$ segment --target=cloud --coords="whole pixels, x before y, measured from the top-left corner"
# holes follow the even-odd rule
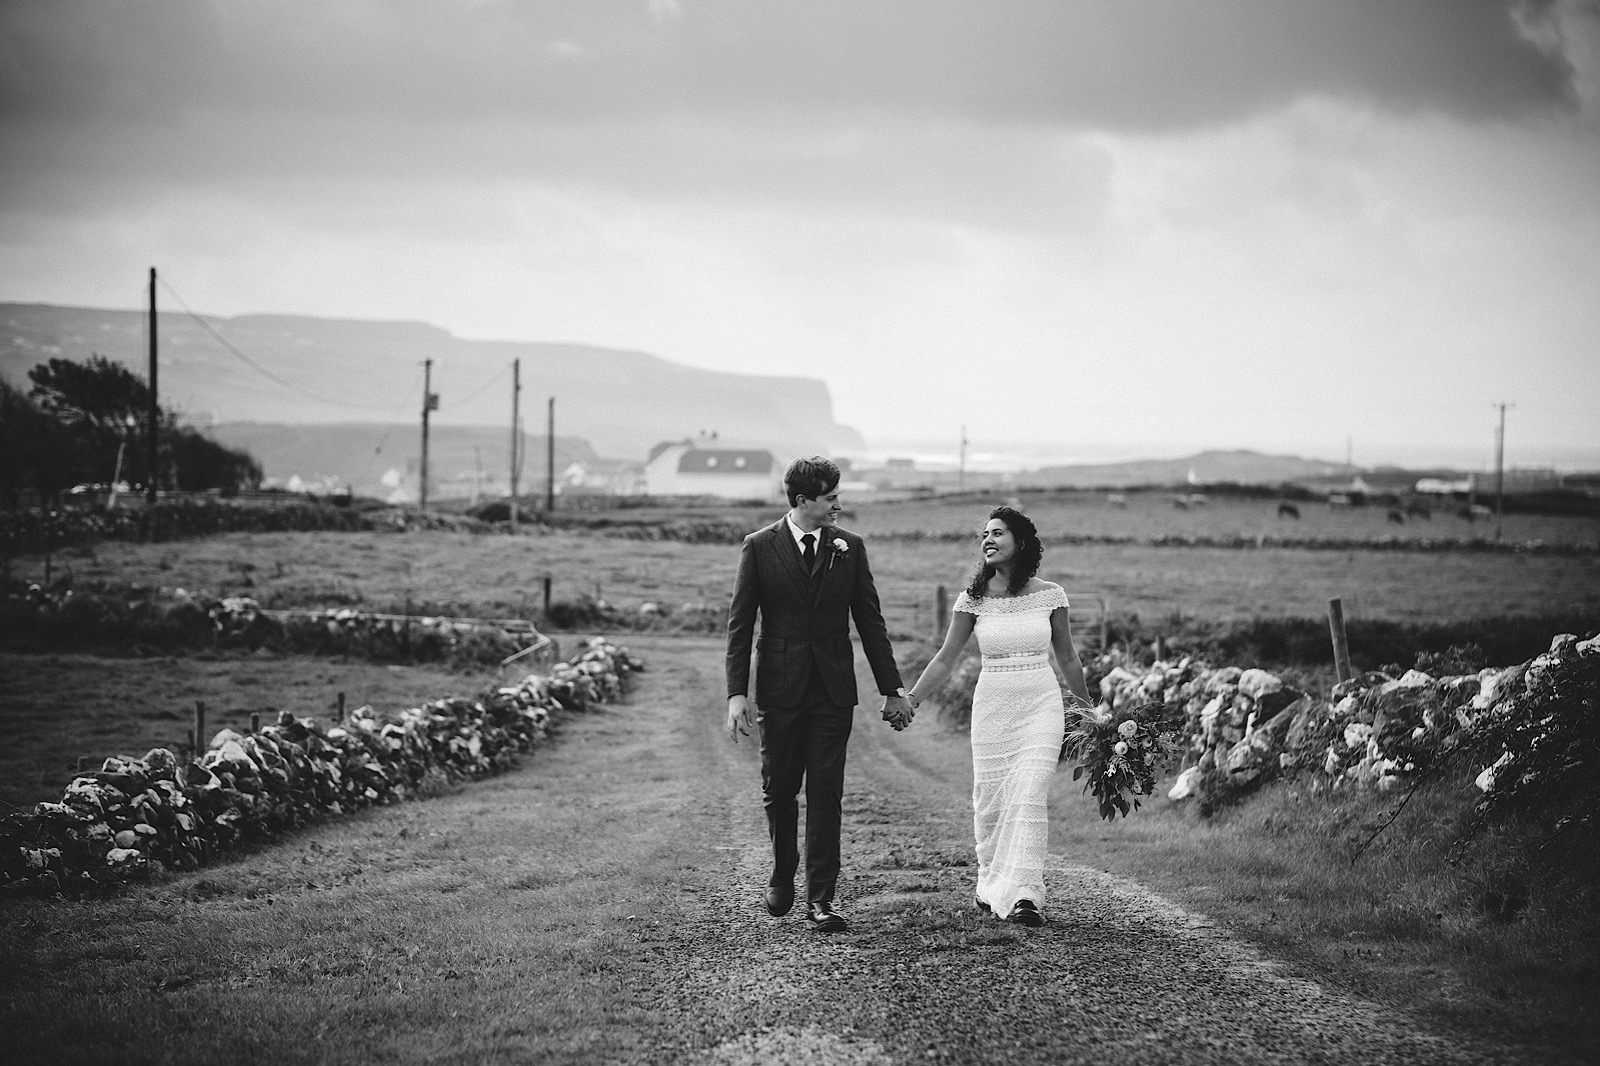
[[[506,4],[323,2],[258,4],[229,0],[25,0],[5,6],[0,25],[7,47],[0,87],[10,117],[126,114],[170,121],[197,107],[242,114],[266,112],[431,115],[446,118],[506,114],[528,119],[633,121],[682,114],[887,113],[937,118],[1125,129],[1168,129],[1227,122],[1308,94],[1352,95],[1398,110],[1431,109],[1467,117],[1508,116],[1574,104],[1574,70],[1559,48],[1550,3],[1425,0],[1397,3],[1283,4],[1277,0],[1131,0],[1112,5],[1086,0],[905,0],[687,0]]]
[[[1594,60],[1594,0],[1511,4],[1452,0],[1284,5],[1274,0],[1132,0],[1116,4],[1064,1],[876,0],[588,0],[584,3],[376,3],[371,0],[262,4],[231,0],[22,0],[0,9],[0,193],[13,208],[60,213],[115,201],[138,207],[177,188],[235,188],[303,180],[575,184],[652,198],[796,204],[936,217],[998,227],[1081,228],[1105,200],[1105,162],[1073,132],[1172,136],[1230,126],[1306,98],[1344,99],[1374,110],[1500,120],[1572,109],[1584,84],[1573,58]]]

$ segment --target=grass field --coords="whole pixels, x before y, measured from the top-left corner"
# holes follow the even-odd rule
[[[954,494],[889,500],[845,494],[846,526],[867,535],[976,533],[989,509],[1000,503],[1017,502],[1046,535],[1136,539],[1183,537],[1253,540],[1261,535],[1314,540],[1493,541],[1497,526],[1493,520],[1469,521],[1459,515],[1461,501],[1430,507],[1431,515],[1401,514],[1402,523],[1391,520],[1389,505],[1335,508],[1323,502],[1291,501],[1300,518],[1280,516],[1278,499],[1212,494],[1201,504],[1180,508],[1174,502],[1177,496],[1191,497],[1174,489],[1115,493],[1081,490],[1034,491]],[[679,521],[722,522],[751,529],[774,520],[782,510],[777,506],[717,505],[676,506],[662,505],[556,513],[558,524],[599,528],[656,525]],[[1502,521],[1505,542],[1600,547],[1600,516],[1509,514]]]
[[[551,574],[555,599],[597,596],[627,609],[652,600],[674,607],[691,602],[721,605],[729,594],[738,554],[736,546],[614,539],[589,530],[507,537],[449,533],[302,533],[234,534],[166,544],[107,543],[60,553],[52,561],[54,574],[80,581],[253,595],[268,607],[316,607],[360,604],[364,609],[497,617],[536,617],[542,603],[542,578]],[[1329,597],[1343,597],[1347,617],[1422,622],[1571,611],[1600,614],[1600,555],[1179,548],[1132,545],[1085,545],[1048,547],[1041,574],[1075,594],[1103,592],[1115,612],[1136,614],[1148,622],[1179,615],[1217,621],[1281,616],[1322,617]],[[901,638],[927,636],[943,624],[932,616],[935,586],[962,587],[976,557],[966,542],[869,540],[870,556],[891,627]],[[43,559],[23,557],[10,564],[16,578],[42,580]]]
[[[246,654],[144,659],[111,659],[85,655],[0,656],[0,804],[0,815],[58,797],[73,775],[68,766],[84,755],[94,763],[111,754],[141,755],[154,746],[176,748],[185,742],[195,700],[207,703],[207,731],[247,727],[252,711],[269,723],[281,711],[327,719],[334,713],[338,692],[345,692],[347,709],[369,704],[379,710],[401,710],[438,697],[473,695],[499,677],[494,671],[452,673],[419,666],[385,666],[309,658]]]
[[[1151,538],[1173,536],[1255,539],[1258,535],[1345,540],[1494,538],[1494,522],[1470,522],[1455,514],[1459,504],[1433,509],[1431,518],[1408,516],[1402,525],[1391,522],[1386,505],[1335,509],[1322,502],[1295,501],[1300,519],[1278,517],[1278,500],[1210,495],[1204,505],[1180,509],[1174,505],[1175,490],[1123,493],[1124,505],[1115,505],[1106,492],[1026,492],[1017,498],[1043,535]],[[1008,498],[971,495],[937,497],[886,504],[860,503],[848,525],[865,535],[913,532],[971,532],[975,535],[990,507]],[[1504,517],[1504,540],[1514,542],[1539,540],[1552,544],[1600,544],[1600,518],[1511,514]]]

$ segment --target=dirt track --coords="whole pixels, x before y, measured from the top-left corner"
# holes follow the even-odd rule
[[[56,903],[12,912],[0,955],[0,1036],[27,1061],[493,1062],[840,1063],[1467,1063],[1520,1061],[1513,1052],[1461,1046],[1407,1018],[1294,975],[1173,904],[1060,856],[1051,872],[1047,927],[1023,931],[974,910],[965,741],[926,720],[897,735],[863,706],[851,741],[840,909],[853,923],[848,934],[815,936],[798,913],[772,920],[759,903],[768,860],[752,737],[732,747],[721,732],[721,642],[708,639],[635,641],[652,668],[626,704],[569,721],[558,740],[512,774],[441,797],[310,829],[235,861],[96,905],[104,929],[74,937],[79,907]]]
[[[704,787],[694,828],[725,861],[707,887],[696,924],[673,932],[667,952],[686,983],[653,1007],[682,1062],[999,1062],[1012,1063],[1471,1062],[1516,1061],[1419,1030],[1411,1020],[1296,977],[1199,917],[1140,888],[1058,858],[1049,874],[1048,926],[1024,931],[979,914],[972,906],[968,755],[963,739],[926,720],[897,735],[863,706],[851,742],[840,910],[854,921],[848,935],[813,936],[795,914],[774,921],[758,905],[768,868],[752,744],[733,749],[719,734],[714,706],[685,720]],[[716,651],[710,647],[705,675],[714,687]]]

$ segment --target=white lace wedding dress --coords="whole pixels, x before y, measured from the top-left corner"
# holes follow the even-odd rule
[[[1004,918],[1019,899],[1032,899],[1042,913],[1045,900],[1043,870],[1047,847],[1047,796],[1064,736],[1064,701],[1049,659],[1051,611],[1069,606],[1063,590],[1054,586],[1016,597],[958,597],[954,610],[973,614],[983,664],[974,695],[971,728],[974,775],[973,802],[978,870],[977,897]]]

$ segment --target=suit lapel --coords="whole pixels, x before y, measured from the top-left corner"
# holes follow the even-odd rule
[[[777,553],[794,581],[803,599],[810,601],[810,582],[798,547],[788,528],[786,517],[781,517],[772,529],[773,535],[778,542],[775,546]]]

